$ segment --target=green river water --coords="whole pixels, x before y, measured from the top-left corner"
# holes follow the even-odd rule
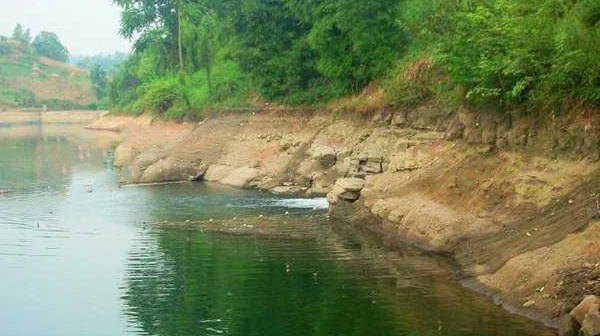
[[[406,248],[394,252],[383,250],[359,235],[352,234],[326,219],[326,201],[322,199],[283,198],[263,193],[233,189],[200,183],[119,188],[117,172],[111,166],[111,152],[96,145],[102,134],[83,130],[81,126],[2,125],[0,132],[0,336],[112,336],[127,335],[194,336],[199,335],[269,336],[448,335],[464,336],[553,335],[551,331],[536,323],[508,313],[495,305],[492,300],[463,288],[452,279],[443,262]],[[224,233],[185,222],[204,223],[213,220],[256,221],[259,215],[271,222],[269,232],[237,234]]]

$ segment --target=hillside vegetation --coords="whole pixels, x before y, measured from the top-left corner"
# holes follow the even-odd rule
[[[250,0],[241,2],[236,0],[114,0],[122,9],[122,36],[135,39],[134,54],[127,60],[113,82],[110,97],[115,109],[134,113],[151,112],[169,118],[201,118],[203,108],[219,106],[246,106],[252,97],[293,105],[320,104],[343,97],[356,96],[352,104],[367,104],[374,99],[379,106],[412,106],[432,102],[451,107],[474,104],[500,111],[539,111],[559,113],[577,106],[596,106],[600,101],[600,2],[593,0],[532,0],[528,1],[494,0],[447,1],[443,0],[306,0]],[[360,94],[369,86],[368,94]]]
[[[88,72],[79,68],[65,64],[61,61],[42,56],[35,47],[24,41],[0,36],[0,88],[0,107],[4,108],[15,107],[41,107],[45,105],[52,109],[64,109],[93,107],[96,97]]]

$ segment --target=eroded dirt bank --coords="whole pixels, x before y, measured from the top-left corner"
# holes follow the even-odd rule
[[[358,223],[391,239],[403,240],[425,249],[451,256],[460,271],[458,276],[469,286],[487,292],[507,307],[553,325],[581,301],[586,294],[600,294],[600,221],[594,219],[600,187],[600,164],[598,157],[597,121],[582,115],[540,123],[535,118],[498,116],[470,111],[447,115],[436,109],[418,109],[413,111],[376,111],[365,117],[353,113],[273,110],[254,113],[224,113],[198,124],[177,124],[154,122],[147,118],[106,117],[93,124],[91,128],[121,131],[122,142],[116,149],[116,165],[122,168],[123,183],[142,183],[187,180],[207,180],[240,187],[265,189],[276,193],[329,194],[331,201],[359,198],[354,204]]]

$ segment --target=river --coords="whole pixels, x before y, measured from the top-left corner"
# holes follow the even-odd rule
[[[81,125],[28,123],[3,125],[0,130],[0,334],[6,336],[157,335],[314,336],[403,335],[504,336],[553,335],[551,331],[532,321],[510,314],[494,304],[492,300],[463,288],[455,282],[444,261],[424,255],[407,247],[394,251],[384,250],[371,240],[349,232],[326,218],[326,200],[279,197],[263,193],[200,183],[120,187],[116,171],[112,168],[110,147],[116,141],[111,134],[84,130]],[[235,229],[219,230],[226,223]]]

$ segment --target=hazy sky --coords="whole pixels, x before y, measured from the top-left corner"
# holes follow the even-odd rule
[[[123,39],[118,35],[119,23],[119,8],[113,5],[111,0],[0,0],[0,35],[10,36],[14,27],[17,23],[22,23],[26,28],[31,28],[33,37],[41,30],[55,32],[73,55],[87,55],[101,53],[111,53],[115,51],[128,51],[130,46],[129,42]]]

